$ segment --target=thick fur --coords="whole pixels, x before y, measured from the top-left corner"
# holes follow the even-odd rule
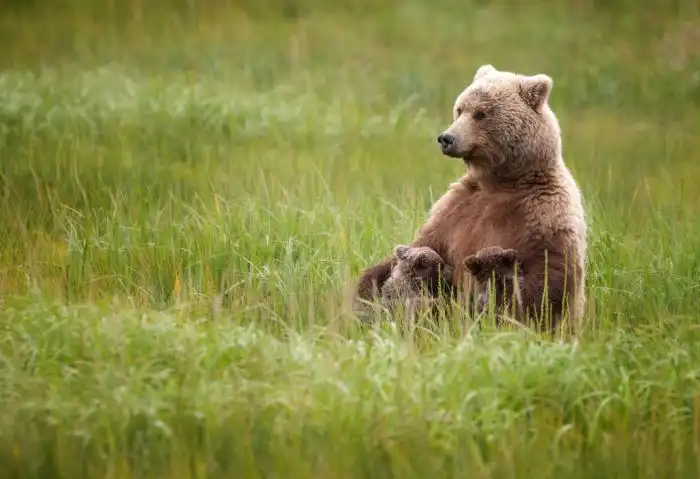
[[[430,310],[434,305],[434,300],[443,293],[449,294],[452,289],[451,284],[452,269],[448,267],[442,258],[432,249],[428,247],[413,247],[398,245],[395,249],[395,261],[390,275],[381,288],[381,303],[394,314],[401,303],[403,304],[409,314],[415,314],[424,310]]]
[[[513,249],[504,249],[497,246],[482,248],[476,255],[471,255],[465,259],[464,263],[473,278],[473,291],[476,301],[475,313],[481,313],[489,306],[490,292],[493,291],[494,307],[497,321],[505,313],[521,321],[522,313],[522,303],[521,292],[523,271],[517,257],[517,252]]]
[[[575,318],[581,318],[585,303],[584,284],[587,229],[580,191],[563,160],[559,124],[548,103],[553,80],[544,74],[529,76],[497,70],[489,64],[478,69],[471,84],[457,97],[453,112],[453,122],[445,132],[454,138],[452,145],[443,149],[443,155],[462,159],[468,166],[468,173],[451,185],[447,192],[435,203],[411,246],[427,246],[436,251],[454,271],[453,284],[464,283],[464,260],[486,246],[495,245],[518,251],[520,263],[525,271],[521,291],[523,306],[528,315],[542,318],[544,312],[551,320],[548,327],[554,327],[565,310]],[[391,273],[393,258],[393,254],[363,272],[357,286],[357,298],[373,300]]]

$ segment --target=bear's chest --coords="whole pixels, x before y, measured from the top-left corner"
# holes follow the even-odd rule
[[[441,245],[448,261],[457,267],[465,258],[486,246],[497,245],[506,248],[517,248],[518,238],[527,231],[530,222],[528,208],[524,207],[522,200],[516,196],[482,191],[471,191],[463,190],[460,195],[454,194],[450,197],[441,199],[440,208],[431,215],[432,229],[431,234],[436,242]]]

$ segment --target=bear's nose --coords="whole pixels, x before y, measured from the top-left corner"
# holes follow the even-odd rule
[[[437,140],[440,145],[442,150],[446,150],[450,147],[455,143],[455,139],[454,135],[447,133],[443,133],[438,136]]]

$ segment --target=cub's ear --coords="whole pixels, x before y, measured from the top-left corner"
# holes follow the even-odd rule
[[[435,252],[421,248],[417,248],[413,250],[411,260],[412,266],[417,268],[434,267],[438,266],[442,261],[437,256]]]
[[[522,274],[519,262],[517,258],[517,251],[514,249],[505,249],[501,255],[501,261],[498,267],[500,274],[507,278],[513,278],[517,272],[518,275]]]
[[[504,262],[510,265],[514,264],[517,260],[517,251],[514,249],[508,248],[510,249],[505,249],[502,254],[502,255]]]
[[[428,256],[426,253],[422,252],[418,254],[413,258],[413,265],[416,267],[422,267],[427,266],[429,262],[428,260]]]
[[[481,268],[481,264],[477,259],[476,255],[471,255],[464,259],[463,265],[469,270],[471,274],[476,275],[480,274]]]
[[[493,73],[497,71],[491,64],[486,64],[481,66],[480,66],[475,73],[473,80],[474,81],[475,81],[487,75],[488,74]]]
[[[397,259],[404,260],[406,260],[409,249],[409,247],[404,245],[397,245],[394,250],[394,253]]]
[[[538,110],[541,106],[547,102],[550,93],[553,86],[553,81],[548,75],[542,74],[538,74],[533,76],[528,76],[522,79],[520,83],[520,94],[524,101],[533,109]]]

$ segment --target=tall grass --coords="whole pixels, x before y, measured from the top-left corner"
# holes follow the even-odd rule
[[[319,0],[276,2],[96,2],[56,0],[0,6],[0,459],[6,477],[554,477],[696,477],[700,471],[700,359],[699,334],[700,223],[696,222],[700,108],[700,13],[694,2],[650,3],[571,1],[558,4],[493,2],[327,2]],[[345,308],[347,293],[359,271],[414,235],[430,205],[464,169],[439,154],[434,138],[449,122],[452,101],[482,63],[524,73],[546,72],[555,80],[551,101],[562,125],[565,159],[583,190],[590,227],[587,281],[589,298],[584,329],[568,341],[543,339],[521,330],[503,331],[459,321],[409,333],[388,324],[367,330],[359,327]]]

